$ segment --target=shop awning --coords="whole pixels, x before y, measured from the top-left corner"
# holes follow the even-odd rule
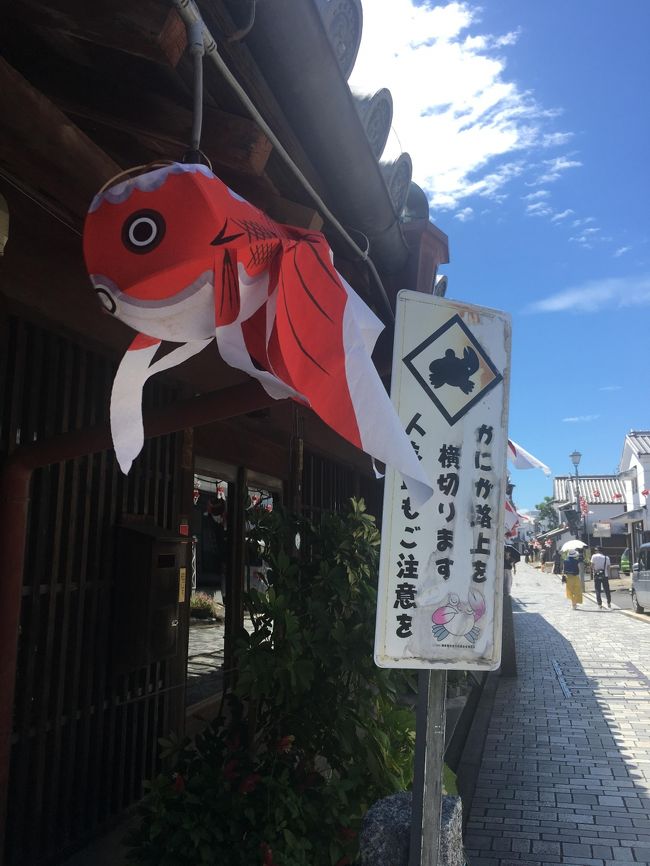
[[[537,539],[547,539],[555,537],[564,533],[569,532],[569,528],[566,526],[561,526],[540,535],[536,536]]]
[[[638,508],[609,518],[609,523],[622,522],[628,523],[643,520],[646,512],[644,508]]]

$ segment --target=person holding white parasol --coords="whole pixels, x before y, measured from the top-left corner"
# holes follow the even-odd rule
[[[579,573],[579,563],[580,555],[579,550],[586,546],[583,542],[576,540],[566,542],[562,547],[561,551],[567,554],[563,564],[566,588],[566,596],[571,601],[573,610],[577,610],[577,605],[583,603],[583,593]]]

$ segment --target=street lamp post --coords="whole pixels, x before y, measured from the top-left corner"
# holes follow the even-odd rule
[[[580,539],[579,524],[581,512],[580,506],[579,483],[578,467],[581,459],[582,453],[575,451],[570,454],[570,458],[575,468],[575,479],[576,513],[575,533],[576,539]]]

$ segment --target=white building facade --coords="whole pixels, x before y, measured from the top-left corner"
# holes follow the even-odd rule
[[[634,560],[640,544],[650,540],[650,524],[648,514],[648,498],[650,494],[650,431],[631,431],[626,435],[619,467],[619,477],[624,489],[626,506],[615,518],[623,522]]]
[[[553,503],[558,515],[559,522],[567,527],[561,538],[561,543],[576,535],[575,527],[580,538],[590,547],[601,546],[612,558],[612,562],[618,562],[620,556],[627,544],[625,521],[621,519],[621,515],[628,510],[625,486],[619,475],[604,475],[572,476],[556,476],[553,480]]]

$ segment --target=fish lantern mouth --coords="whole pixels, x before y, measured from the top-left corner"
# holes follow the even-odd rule
[[[102,306],[102,311],[115,317],[119,318],[120,308],[119,300],[121,293],[117,285],[109,278],[101,274],[91,274],[90,276],[96,295]]]
[[[106,288],[101,286],[95,288],[95,291],[105,312],[114,315],[116,311],[117,307],[115,300]]]
[[[138,331],[156,339],[177,342],[214,338],[215,334],[211,316],[214,310],[213,291],[213,270],[206,270],[183,289],[171,297],[151,297],[150,287],[145,281],[132,287],[130,294],[124,291],[111,279],[102,273],[90,274],[95,293],[102,306],[102,311],[123,322]]]

